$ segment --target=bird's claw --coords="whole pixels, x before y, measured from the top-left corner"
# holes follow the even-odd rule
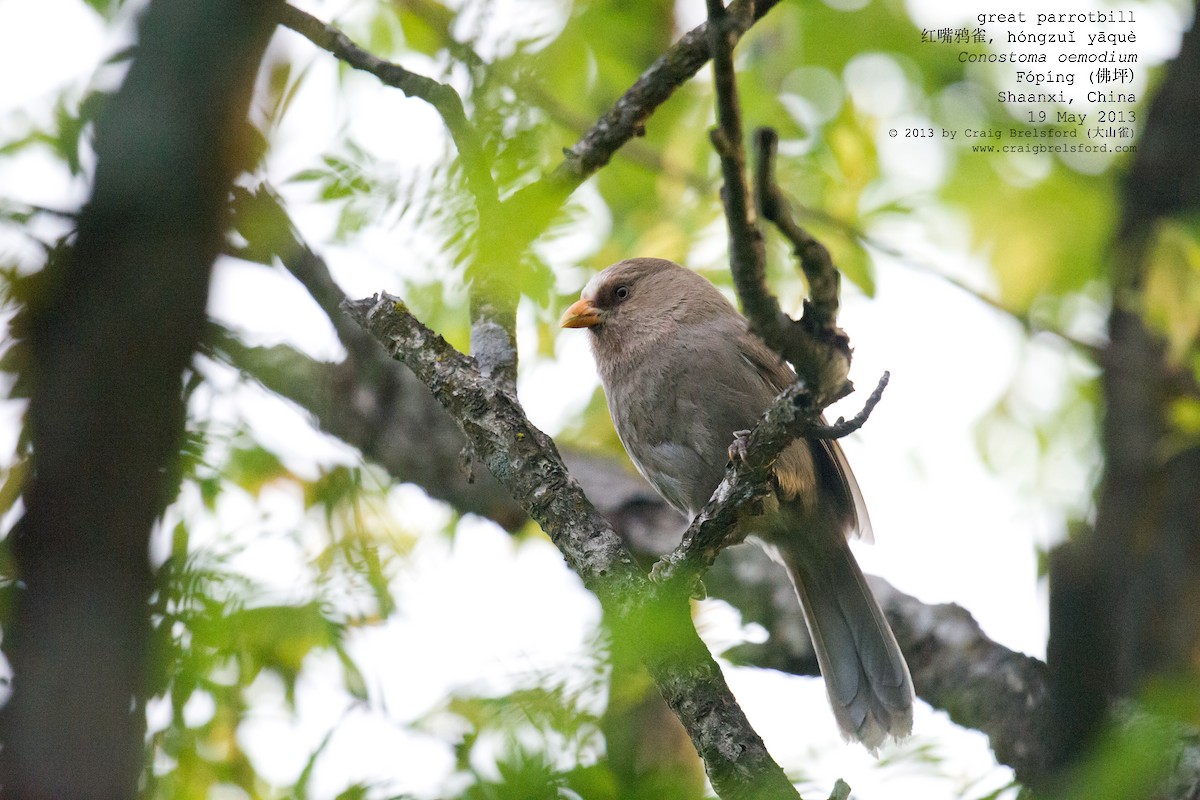
[[[747,462],[748,454],[748,438],[751,432],[750,430],[740,430],[734,432],[734,440],[729,446],[727,453],[729,462],[740,462],[744,464]]]

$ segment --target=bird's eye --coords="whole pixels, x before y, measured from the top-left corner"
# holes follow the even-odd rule
[[[615,291],[615,295],[618,299],[625,300],[629,295],[630,291],[627,286],[622,285],[618,287]]]

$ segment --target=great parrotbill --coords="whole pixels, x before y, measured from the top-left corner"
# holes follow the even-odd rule
[[[749,330],[747,321],[709,281],[692,271],[663,259],[637,258],[616,263],[595,276],[560,320],[565,328],[586,328],[616,431],[635,465],[666,501],[690,518],[699,512],[721,481],[735,432],[751,430],[778,393],[798,379],[790,367]],[[861,493],[840,447],[833,441],[798,439],[784,449],[774,467],[774,490],[758,515],[744,515],[738,524],[786,567],[801,603],[834,714],[844,736],[863,742],[873,753],[888,737],[906,736],[912,728],[913,690],[908,667],[886,620],[848,546],[847,538],[870,528]]]

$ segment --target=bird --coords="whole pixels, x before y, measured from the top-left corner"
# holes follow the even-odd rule
[[[560,320],[562,328],[586,329],[614,427],[635,467],[670,505],[691,519],[702,509],[722,479],[735,437],[752,428],[780,391],[798,381],[793,369],[750,330],[749,324],[719,290],[704,277],[669,260],[643,257],[623,260],[594,275]],[[831,706],[844,739],[861,742],[873,755],[888,738],[899,739],[911,733],[914,695],[909,668],[886,619],[850,549],[847,538],[871,532],[863,496],[837,441],[797,439],[783,449],[772,471],[773,490],[756,515],[743,514],[736,525],[786,569],[800,601]]]

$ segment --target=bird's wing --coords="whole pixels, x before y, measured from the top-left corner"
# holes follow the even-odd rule
[[[797,376],[784,360],[751,332],[746,329],[737,341],[739,355],[756,373],[770,389],[774,396],[797,381]]]
[[[820,452],[814,447],[814,460],[821,479],[840,486],[842,498],[846,505],[846,511],[850,518],[851,524],[846,531],[848,536],[856,537],[873,544],[873,530],[864,497],[842,448],[836,440],[819,440]]]
[[[865,502],[860,488],[840,445],[834,440],[809,441],[814,467],[818,480],[837,490],[844,505],[844,513],[850,522],[846,533],[873,542],[873,533]],[[781,357],[762,342],[758,337],[747,331],[738,341],[740,356],[753,367],[758,375],[775,394],[796,382],[797,376]]]

